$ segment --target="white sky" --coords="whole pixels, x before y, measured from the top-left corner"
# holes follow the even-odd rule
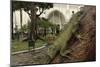
[[[20,11],[18,10],[14,12],[13,13],[13,23],[14,25],[13,26],[15,27],[15,24],[19,26],[17,27],[20,28]],[[22,22],[23,24],[21,25],[27,24],[30,20],[29,16],[28,15],[25,11],[22,10]]]

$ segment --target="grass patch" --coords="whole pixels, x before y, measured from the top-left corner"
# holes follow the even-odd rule
[[[24,50],[28,50],[28,43],[29,42],[25,41],[24,42],[15,40],[13,42],[12,40],[11,48],[11,52],[15,52]],[[41,40],[37,40],[35,44],[35,48],[42,47],[45,43],[45,42]]]

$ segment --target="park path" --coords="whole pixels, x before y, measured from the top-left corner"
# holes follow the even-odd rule
[[[19,52],[15,53],[17,54],[12,54],[11,57],[11,65],[15,65],[13,66],[18,65],[28,65],[32,64],[30,65],[35,64],[35,65],[38,64],[44,64],[49,61],[44,58],[50,58],[47,54],[46,56],[48,49],[48,47],[46,46],[44,47],[43,47],[39,49],[34,50],[33,52],[33,50],[29,51],[27,49],[25,53],[25,51]],[[46,60],[46,62],[43,61]]]

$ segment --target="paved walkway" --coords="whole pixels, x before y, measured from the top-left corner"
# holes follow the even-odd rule
[[[28,51],[30,50],[25,50],[21,51],[13,52],[11,54],[13,55],[23,53],[30,52]],[[33,51],[39,50],[46,47],[46,45],[43,46],[38,48],[32,49],[30,51]]]
[[[48,62],[49,61],[44,58],[50,58],[48,57],[50,56],[46,55],[48,50],[48,47],[46,46],[42,46],[44,47],[37,48],[33,51],[34,50],[28,51],[28,50],[16,52],[11,55],[11,65],[24,65],[37,64],[44,64]],[[43,61],[46,60],[46,62]]]

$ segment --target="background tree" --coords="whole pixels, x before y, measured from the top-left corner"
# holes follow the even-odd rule
[[[37,20],[39,19],[37,19],[44,11],[45,10],[53,7],[53,4],[51,3],[43,3],[29,2],[16,1],[12,1],[12,10],[15,11],[20,9],[23,8],[26,13],[27,11],[27,13],[29,16],[31,20],[31,22],[29,26],[29,38],[28,36],[29,40],[33,41],[33,43],[34,43],[37,37],[36,29],[37,27]],[[39,14],[37,14],[37,11],[39,11]],[[12,28],[12,30],[13,30],[13,29]]]
[[[22,19],[23,21],[22,16],[22,9],[20,7],[20,27],[22,30],[22,21],[23,23]],[[22,38],[23,33],[24,32],[20,31],[20,38]]]
[[[47,32],[47,31],[49,28],[54,29],[55,25],[56,24],[52,24],[52,23],[47,20],[49,19],[41,18],[43,19],[39,22],[39,26],[43,28],[44,30],[44,36],[46,36]]]

